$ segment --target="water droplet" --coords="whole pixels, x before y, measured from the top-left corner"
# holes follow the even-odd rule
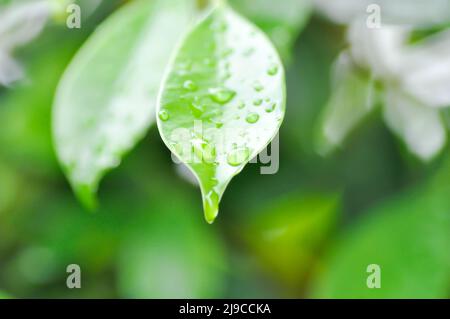
[[[274,111],[277,105],[278,104],[274,102],[274,103],[269,104],[266,108],[265,111],[268,113],[270,113]]]
[[[259,115],[256,113],[251,113],[247,115],[246,120],[248,123],[252,124],[256,123],[259,119]]]
[[[278,66],[275,64],[274,64],[270,66],[267,72],[267,74],[271,76],[275,76],[278,72]]]
[[[196,102],[193,102],[191,105],[191,111],[194,116],[194,117],[199,118],[203,115],[204,111],[204,107]]]
[[[232,150],[228,153],[227,160],[228,164],[232,166],[238,166],[247,161],[250,155],[250,150],[246,147],[242,147],[240,148],[236,148]]]
[[[238,109],[242,109],[245,108],[246,105],[245,102],[241,101],[238,103]]]
[[[186,82],[185,80],[183,87],[184,85],[184,88],[190,91],[194,91],[197,90],[198,86],[191,80],[187,80]]]
[[[253,104],[256,106],[260,106],[263,102],[263,100],[261,99],[258,99],[254,100]]]
[[[233,91],[225,88],[214,88],[209,90],[212,99],[216,102],[221,104],[225,104],[229,102],[233,99],[236,94],[237,93]]]
[[[253,86],[253,88],[256,90],[254,91],[261,92],[264,88],[264,86],[258,81],[256,81]]]
[[[203,197],[203,202],[205,218],[208,223],[212,224],[216,218],[218,214],[218,207],[220,199],[218,193],[213,190],[212,190],[206,194],[207,195]]]
[[[161,121],[165,121],[169,120],[169,116],[170,118],[168,111],[163,109],[164,110],[160,110],[159,113],[159,117]]]

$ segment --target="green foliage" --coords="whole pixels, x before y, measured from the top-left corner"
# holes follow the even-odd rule
[[[199,219],[193,218],[197,215],[193,206],[177,199],[170,206],[164,205],[157,209],[158,213],[143,217],[142,220],[136,220],[141,226],[133,228],[121,246],[119,253],[118,272],[119,292],[122,297],[131,298],[218,298],[223,296],[225,287],[224,274],[227,269],[222,245],[215,232]]]
[[[450,274],[450,224],[448,195],[450,191],[448,184],[449,170],[449,162],[428,185],[407,192],[372,209],[365,218],[354,224],[353,228],[344,233],[341,237],[327,262],[327,268],[320,279],[315,296],[322,298],[447,298]],[[366,269],[369,264],[378,264],[381,268],[381,289],[369,289],[366,284],[367,274]]]
[[[259,153],[272,139],[277,133],[284,116],[285,98],[284,70],[278,55],[266,37],[255,27],[239,16],[228,7],[224,5],[216,8],[189,33],[183,41],[169,69],[167,77],[163,85],[158,106],[158,126],[166,144],[192,171],[200,183],[206,220],[212,224],[218,213],[218,204],[230,180],[242,170],[246,163]]]
[[[369,31],[363,23],[347,38],[345,29],[316,14],[311,20],[312,3],[301,0],[126,0],[101,1],[77,0],[82,10],[82,29],[68,29],[64,22],[65,5],[38,17],[40,27],[2,8],[1,33],[15,44],[10,48],[0,39],[0,77],[9,74],[2,57],[18,66],[22,79],[0,88],[0,297],[37,298],[213,298],[348,297],[366,298],[449,297],[450,259],[449,251],[450,163],[436,154],[436,160],[421,163],[405,150],[428,151],[445,146],[448,103],[416,104],[410,94],[439,103],[448,98],[448,25],[442,25],[409,33],[403,38],[412,58],[407,67],[391,52],[403,28]],[[209,223],[216,217],[219,200],[223,221],[209,226],[198,216],[203,213],[196,186],[185,182],[187,172],[170,161],[167,147],[196,174],[205,199],[206,216]],[[428,18],[416,2],[392,7],[383,1],[383,12],[391,18],[408,7],[411,21]],[[88,206],[95,206],[97,186],[102,183],[101,204],[95,214],[89,214],[78,204],[58,167],[57,157],[78,197]],[[67,265],[76,263],[82,268],[82,289],[67,289]],[[280,144],[269,150],[271,163],[250,161],[280,129]],[[313,1],[328,16],[345,15],[345,6],[327,1]],[[367,288],[369,264],[381,265],[381,289]],[[384,76],[387,64],[408,72],[403,82]],[[0,0],[4,4],[33,11],[37,2]],[[262,175],[261,167],[274,165],[275,175]],[[172,139],[187,137],[187,148],[181,147]],[[400,147],[395,135],[408,143]],[[47,0],[61,5],[67,0]],[[103,177],[121,162],[120,168]],[[285,63],[283,68],[274,46]],[[233,177],[233,185],[222,192]],[[358,125],[357,134],[349,134]]]
[[[72,62],[60,83],[55,102],[53,123],[55,144],[58,156],[73,187],[82,202],[88,207],[95,208],[95,194],[100,180],[106,171],[118,166],[124,153],[128,152],[142,137],[154,120],[156,98],[164,70],[174,45],[193,15],[192,2],[187,0],[145,1],[133,2],[121,9],[104,23],[89,39]]]
[[[320,252],[336,223],[339,201],[337,195],[320,194],[307,195],[299,191],[299,193],[291,194],[280,200],[271,203],[259,212],[258,218],[251,219],[244,228],[243,232],[246,241],[251,249],[261,260],[266,269],[294,291],[303,284],[318,259]]]
[[[281,1],[265,0],[231,0],[230,3],[240,12],[246,16],[251,20],[266,33],[274,43],[284,60],[288,63],[291,59],[291,54],[295,41],[298,37],[300,32],[308,21],[312,13],[312,2],[309,0],[285,0]]]

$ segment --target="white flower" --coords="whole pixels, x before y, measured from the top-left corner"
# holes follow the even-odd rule
[[[0,6],[0,85],[9,85],[23,76],[23,72],[19,64],[12,58],[12,54],[15,48],[19,47],[27,43],[36,37],[41,32],[51,13],[52,7],[49,1],[45,0],[36,0],[32,1],[19,1],[7,6]]]
[[[416,24],[431,24],[440,19],[437,14],[432,19],[430,15],[425,14],[428,20],[416,12],[422,6],[414,7],[414,1],[409,1],[413,17],[415,12],[420,19],[415,22],[412,16],[410,25],[396,24],[383,24],[378,28],[368,28],[366,23],[367,15],[355,14],[355,7],[348,7],[348,11],[341,12],[340,22],[351,19],[348,35],[349,49],[343,54],[348,55],[347,68],[336,67],[335,72],[343,74],[335,89],[323,115],[319,151],[326,152],[341,144],[350,131],[373,109],[374,104],[373,83],[378,82],[383,88],[380,94],[385,122],[393,132],[403,140],[410,151],[424,160],[429,160],[439,153],[446,142],[445,126],[440,114],[441,108],[450,107],[450,30],[444,30],[416,44],[408,44],[408,40]],[[450,11],[450,1],[438,0],[434,4],[440,3],[440,8],[445,9],[447,4]],[[386,5],[386,7],[380,6],[393,16],[395,6]],[[342,65],[342,57],[337,61],[337,65]],[[385,1],[378,1],[381,5]],[[404,5],[405,1],[398,1]],[[337,16],[337,11],[332,12]],[[361,4],[357,8],[363,8]]]

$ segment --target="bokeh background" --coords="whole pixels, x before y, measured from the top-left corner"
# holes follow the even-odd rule
[[[320,3],[304,3],[304,11],[282,15],[291,0],[232,1],[237,9],[268,32],[280,50],[286,64],[288,93],[287,114],[280,133],[280,169],[276,175],[260,175],[259,164],[250,164],[232,181],[223,198],[219,218],[212,226],[204,221],[199,190],[179,174],[155,127],[151,128],[146,137],[125,159],[120,167],[106,176],[99,193],[100,209],[95,213],[87,212],[76,200],[56,160],[51,134],[51,112],[55,91],[61,76],[71,59],[96,26],[127,1],[79,1],[90,8],[83,17],[81,29],[68,29],[60,17],[50,17],[38,35],[9,52],[24,70],[23,77],[0,87],[0,297],[24,298],[398,298],[450,298],[450,158],[446,146],[431,159],[423,160],[410,152],[403,141],[387,127],[382,114],[383,100],[379,100],[380,107],[367,115],[335,150],[324,155],[317,151],[317,131],[321,129],[321,116],[333,91],[331,78],[334,61],[347,46],[347,25],[327,14]],[[66,288],[66,266],[79,263],[82,271],[82,289]],[[367,268],[370,264],[381,265],[381,289],[367,289]],[[418,28],[413,34],[417,42],[450,26],[440,22],[431,26]],[[2,53],[2,10],[21,1],[0,1],[0,53]],[[418,1],[401,1],[405,10],[417,11]],[[441,115],[445,125],[449,124],[444,108]],[[450,64],[441,64],[442,68],[450,72]]]

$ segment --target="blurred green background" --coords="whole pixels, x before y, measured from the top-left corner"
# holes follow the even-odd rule
[[[84,17],[82,29],[68,29],[56,20],[50,21],[38,37],[13,53],[26,72],[24,79],[8,87],[0,87],[0,297],[63,298],[393,298],[449,298],[450,293],[450,159],[447,150],[428,163],[421,162],[407,152],[404,147],[386,127],[379,112],[374,112],[350,136],[338,151],[323,158],[315,152],[314,139],[321,112],[330,95],[330,74],[333,61],[346,45],[345,29],[312,12],[296,18],[295,22],[266,20],[254,12],[247,15],[279,41],[281,32],[287,38],[278,45],[286,61],[288,95],[287,114],[280,133],[280,171],[274,175],[260,175],[259,164],[250,164],[233,180],[223,198],[219,219],[211,226],[204,221],[199,190],[180,177],[155,126],[118,168],[105,178],[99,193],[100,209],[96,214],[85,211],[77,201],[56,161],[51,138],[51,108],[58,81],[74,54],[99,23],[122,5],[124,1],[104,1],[93,13]],[[66,266],[79,263],[82,271],[82,289],[66,288]],[[368,289],[366,267],[371,264],[381,265],[381,289]]]

